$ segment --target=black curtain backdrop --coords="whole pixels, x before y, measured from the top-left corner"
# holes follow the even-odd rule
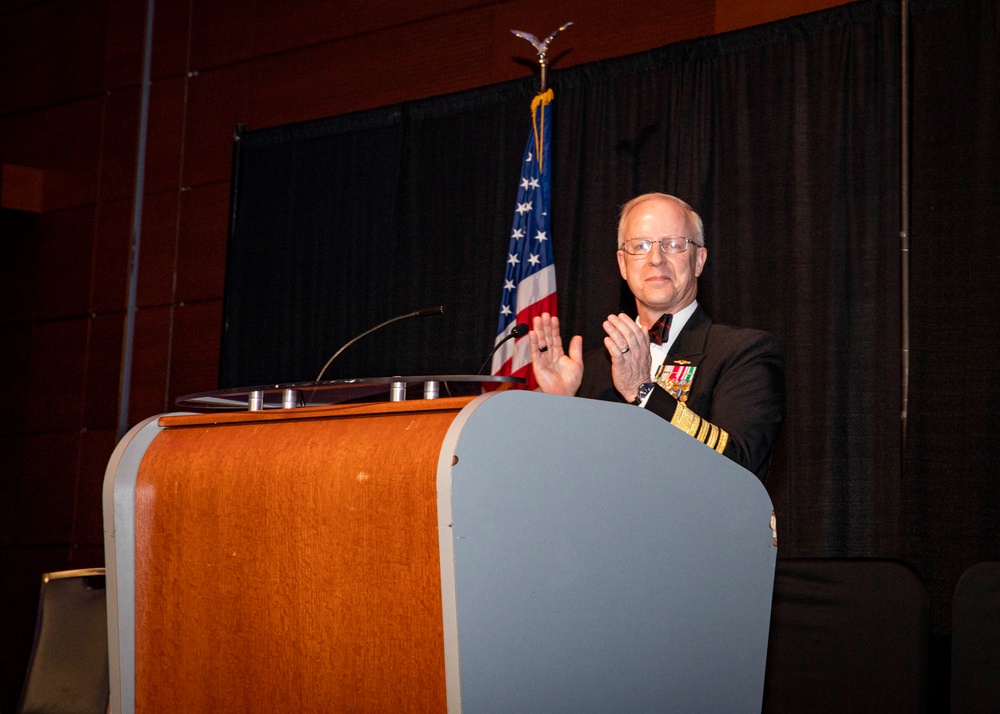
[[[1000,428],[1000,381],[996,375],[1000,356],[1000,240],[1000,4],[994,0],[953,4],[940,2],[918,7],[913,17],[913,87],[911,273],[912,283],[912,388],[903,485],[904,558],[922,574],[930,590],[937,629],[948,626],[952,593],[960,574],[977,560],[1000,559],[1000,472],[994,440]]]
[[[948,629],[950,593],[962,570],[978,560],[1000,557],[1000,492],[988,441],[998,426],[996,277],[1000,259],[994,234],[998,216],[998,24],[996,0],[913,3],[912,26],[912,381],[906,454],[901,450],[900,249],[900,16],[897,2],[865,1],[791,20],[553,73],[554,104],[552,228],[561,318],[567,332],[583,334],[585,348],[600,346],[605,315],[635,306],[617,272],[614,250],[618,206],[639,192],[666,191],[688,200],[704,217],[709,258],[699,298],[716,320],[771,330],[783,341],[787,352],[788,414],[767,485],[778,512],[780,553],[785,556],[901,558],[926,578],[934,603],[935,626]],[[517,82],[378,110],[243,134],[237,141],[220,387],[312,380],[328,357],[350,338],[394,315],[442,303],[447,314],[397,323],[347,349],[325,377],[476,372],[492,345],[519,171],[536,82]]]

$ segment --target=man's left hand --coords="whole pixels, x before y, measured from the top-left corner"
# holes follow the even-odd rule
[[[632,401],[637,395],[639,386],[650,380],[651,362],[648,331],[625,313],[610,315],[602,325],[608,336],[604,339],[604,343],[611,357],[612,363],[612,377],[615,388],[627,401]]]

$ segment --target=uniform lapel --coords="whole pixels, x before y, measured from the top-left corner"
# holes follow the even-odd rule
[[[673,344],[667,356],[667,363],[673,363],[678,360],[685,360],[697,366],[704,357],[706,344],[711,320],[701,306],[699,305],[686,323]]]

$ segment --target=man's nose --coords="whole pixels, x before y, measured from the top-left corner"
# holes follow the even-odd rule
[[[666,255],[660,242],[655,241],[647,254],[648,262],[652,265],[658,265],[662,263],[666,260]]]

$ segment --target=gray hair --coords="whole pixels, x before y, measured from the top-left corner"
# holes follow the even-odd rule
[[[700,216],[688,203],[672,195],[656,192],[651,192],[636,197],[630,200],[622,206],[618,226],[618,245],[622,245],[624,226],[631,211],[640,203],[653,199],[660,199],[672,201],[687,212],[689,221],[694,227],[695,234],[688,237],[700,247],[705,247],[703,222]]]

